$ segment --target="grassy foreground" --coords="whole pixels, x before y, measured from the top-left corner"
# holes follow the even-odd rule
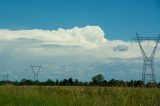
[[[129,88],[121,87],[123,88],[117,87],[83,87],[55,86],[51,87],[47,86],[43,87],[37,86],[0,86],[0,106],[160,106],[160,89],[156,88]]]

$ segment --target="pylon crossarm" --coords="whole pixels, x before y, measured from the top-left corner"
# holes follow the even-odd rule
[[[139,40],[144,41],[145,40],[146,42],[146,40],[150,41],[154,41],[157,40],[157,37],[139,37]]]

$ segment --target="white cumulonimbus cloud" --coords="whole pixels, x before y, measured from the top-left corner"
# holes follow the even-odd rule
[[[82,28],[76,27],[75,27],[71,29],[64,29],[60,28],[57,30],[43,30],[39,29],[27,30],[13,30],[1,29],[0,32],[0,40],[11,40],[23,39],[38,40],[44,42],[42,43],[56,44],[61,45],[78,46],[93,47],[99,45],[101,45],[107,42],[107,41],[104,37],[104,33],[102,29],[100,27],[96,26],[87,26]]]

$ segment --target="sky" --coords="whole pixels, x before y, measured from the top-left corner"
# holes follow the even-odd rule
[[[39,76],[41,81],[49,78],[54,80],[71,77],[85,81],[89,81],[92,76],[100,73],[104,75],[107,80],[112,78],[124,80],[137,80],[141,79],[141,75],[143,62],[140,50],[136,42],[133,47],[130,43],[131,38],[135,37],[135,33],[138,32],[142,36],[158,36],[160,29],[160,0],[0,0],[0,66],[1,80],[6,73],[10,73],[10,80],[18,80],[25,78],[33,79],[33,77],[30,65],[43,65]],[[150,46],[145,42],[143,42],[146,52],[150,53],[155,44],[154,42],[150,42]],[[159,69],[158,64],[160,63],[158,59],[156,59],[155,64],[156,68],[157,78],[159,81]],[[156,58],[160,57],[157,52]],[[157,51],[159,53],[159,47]]]
[[[128,40],[135,35],[136,31],[144,35],[150,36],[154,36],[159,33],[160,27],[160,0],[91,0],[52,0],[0,0],[0,28],[9,29],[46,29],[71,28],[76,26],[81,27],[88,25],[97,25],[101,27],[104,31],[106,33],[106,37],[111,40],[117,39]]]

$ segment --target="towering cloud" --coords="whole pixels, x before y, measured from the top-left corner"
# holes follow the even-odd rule
[[[107,42],[107,41],[104,37],[104,33],[102,29],[98,26],[87,26],[82,28],[76,27],[75,27],[71,29],[64,29],[60,28],[57,30],[42,30],[38,29],[28,30],[0,30],[0,40],[9,40],[9,41],[13,40],[22,39],[35,40],[42,41],[44,43],[55,44],[59,45],[63,45],[68,46],[66,45],[75,46],[75,45],[87,47],[92,47],[96,46],[101,45]]]

